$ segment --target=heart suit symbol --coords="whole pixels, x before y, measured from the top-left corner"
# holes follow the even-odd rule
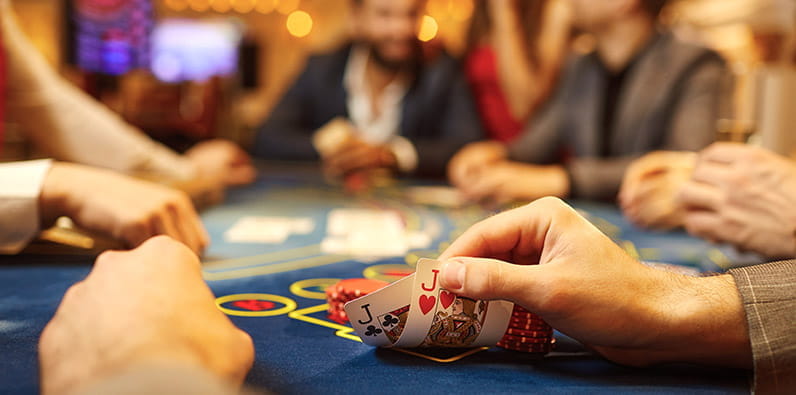
[[[440,302],[442,306],[446,309],[452,304],[456,297],[455,295],[447,291],[441,291],[440,296]]]
[[[419,306],[421,310],[421,311],[424,315],[428,313],[428,312],[432,310],[436,303],[436,297],[432,296],[421,295],[419,299]]]

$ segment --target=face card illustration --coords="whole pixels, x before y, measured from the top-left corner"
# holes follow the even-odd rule
[[[461,297],[439,287],[439,279],[441,262],[429,259],[422,259],[418,261],[410,306],[409,316],[400,339],[394,343],[395,347],[415,347],[419,346],[438,347],[465,347],[488,346],[495,345],[506,332],[513,307],[513,303],[505,301],[487,301]]]
[[[410,348],[420,346],[426,337],[435,315],[440,296],[439,275],[441,262],[425,258],[418,261],[416,268],[408,318],[402,334],[398,341],[392,346]]]
[[[457,296],[447,291],[441,290],[439,305],[429,332],[423,343],[424,346],[443,347],[468,347],[472,345],[481,333],[486,315],[486,311],[490,302]]]
[[[411,293],[414,279],[414,275],[410,275],[378,291],[346,303],[344,308],[352,326],[364,343],[373,346],[391,346],[404,330],[404,324],[407,320],[409,307],[408,302],[408,297]]]
[[[378,321],[382,329],[392,344],[397,341],[402,333],[406,323],[409,313],[409,306],[408,304],[400,308],[382,315],[378,316]]]

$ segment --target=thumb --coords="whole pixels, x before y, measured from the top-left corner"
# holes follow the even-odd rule
[[[489,300],[500,299],[520,302],[529,299],[529,292],[532,292],[537,278],[538,265],[517,265],[495,259],[456,257],[443,262],[441,269],[440,286],[456,294],[472,298]]]

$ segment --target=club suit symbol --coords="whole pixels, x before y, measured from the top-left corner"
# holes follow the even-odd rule
[[[382,329],[377,328],[373,325],[369,325],[366,329],[365,335],[368,336],[375,336],[383,332]]]
[[[398,318],[388,314],[389,315],[384,316],[383,323],[382,321],[382,326],[387,327],[398,324],[399,320]]]

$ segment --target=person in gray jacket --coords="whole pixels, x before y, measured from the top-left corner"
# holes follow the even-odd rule
[[[658,14],[665,3],[661,0],[615,0],[596,2],[574,0],[573,7],[575,26],[595,37],[595,50],[591,53],[573,56],[567,64],[558,90],[519,138],[507,146],[490,141],[468,145],[452,159],[448,169],[451,182],[473,199],[517,200],[532,199],[547,195],[593,199],[615,199],[626,168],[633,159],[653,150],[699,150],[712,142],[719,98],[726,75],[725,64],[717,54],[705,48],[680,42],[670,33],[660,30],[656,23]]]

